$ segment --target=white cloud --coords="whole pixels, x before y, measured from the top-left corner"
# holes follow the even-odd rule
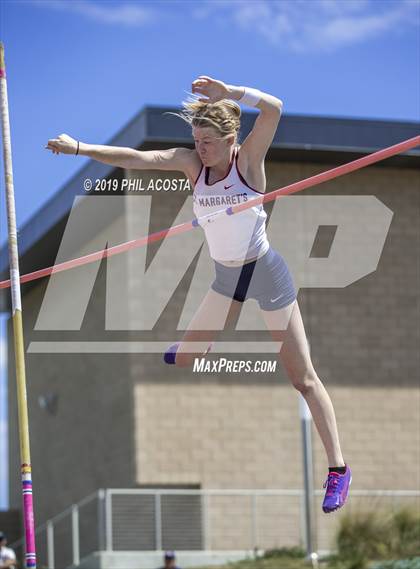
[[[45,8],[51,8],[57,10],[77,13],[84,17],[97,22],[112,25],[120,25],[128,27],[135,27],[142,26],[154,18],[154,12],[149,8],[138,2],[94,2],[90,0],[33,0],[33,3]]]
[[[223,11],[225,18],[248,34],[258,35],[272,45],[297,53],[330,52],[352,44],[360,43],[387,33],[398,32],[412,25],[419,25],[420,17],[420,0],[392,0],[380,3],[376,0],[252,0],[238,0],[234,2],[223,1],[206,3],[192,14],[197,18],[203,19],[216,16],[217,11]]]
[[[75,13],[85,18],[104,24],[128,27],[140,27],[162,15],[175,6],[186,6],[194,20],[209,21],[213,25],[230,23],[248,34],[258,37],[275,46],[297,53],[328,52],[353,44],[359,43],[388,32],[400,30],[407,26],[419,23],[420,0],[314,0],[205,0],[201,2],[155,2],[151,10],[150,5],[138,0],[116,2],[101,0],[31,0],[40,7]]]
[[[342,14],[343,12],[350,13],[361,12],[366,9],[369,5],[369,0],[356,0],[346,1],[340,0],[340,3],[336,0],[318,0],[321,9],[328,13],[328,12],[333,15],[338,14]]]

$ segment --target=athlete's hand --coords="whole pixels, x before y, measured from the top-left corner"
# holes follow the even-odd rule
[[[204,95],[206,98],[200,97],[198,101],[213,103],[222,99],[229,98],[229,90],[227,85],[221,81],[216,80],[211,78],[207,76],[199,76],[192,84],[192,93],[196,93],[200,95]]]
[[[76,154],[77,150],[77,140],[73,139],[73,138],[66,134],[60,134],[57,138],[48,140],[47,146],[45,148],[52,151],[55,154],[63,153],[64,154]]]

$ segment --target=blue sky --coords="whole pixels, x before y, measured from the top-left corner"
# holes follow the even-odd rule
[[[105,143],[146,104],[179,105],[197,75],[206,74],[231,84],[252,86],[276,95],[284,101],[284,112],[398,120],[420,120],[420,4],[418,0],[291,0],[164,2],[119,2],[48,0],[3,0],[0,4],[0,36],[5,46],[13,152],[15,190],[18,224],[22,224],[82,166],[85,159],[67,156],[53,156],[43,149],[47,139],[64,132],[86,142]],[[0,445],[0,508],[8,504],[3,474],[6,418],[4,402],[4,356],[0,370]],[[7,236],[4,200],[4,184],[2,176],[0,203],[0,242]]]

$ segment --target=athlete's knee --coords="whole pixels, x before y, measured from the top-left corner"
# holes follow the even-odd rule
[[[289,376],[295,389],[299,391],[300,393],[305,394],[313,390],[317,383],[320,381],[314,369],[309,368],[305,370],[300,372],[295,371],[289,372]]]

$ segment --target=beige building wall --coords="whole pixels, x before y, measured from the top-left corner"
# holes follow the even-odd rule
[[[302,488],[301,436],[298,409],[298,395],[279,366],[276,374],[253,375],[239,374],[202,375],[164,365],[161,354],[32,354],[27,355],[28,392],[36,517],[39,523],[100,487],[133,487],[145,485],[198,485],[204,488]],[[306,191],[302,195],[374,195],[395,213],[377,270],[347,288],[301,289],[299,301],[316,369],[334,402],[344,456],[353,468],[353,489],[414,489],[419,487],[419,441],[420,413],[418,384],[419,354],[418,300],[419,296],[419,176],[415,170],[375,167],[358,172]],[[135,331],[141,320],[141,293],[135,275],[136,253],[126,254],[127,290],[122,286],[131,318],[132,332],[104,331],[105,269],[102,265],[81,331],[67,332],[33,331],[46,286],[42,280],[24,292],[25,344],[38,340],[133,340],[171,343],[183,335],[177,328],[187,289],[195,267],[193,262],[151,333]],[[287,498],[284,502],[262,499],[261,546],[296,544],[299,534],[300,512],[295,499]],[[221,499],[211,512],[214,546],[234,548],[250,530],[248,517],[241,515],[242,527],[229,519],[229,511],[243,512],[248,506],[239,500],[234,509]],[[174,223],[188,192],[154,193],[149,231],[156,231]],[[10,369],[9,395],[11,428],[10,461],[11,508],[20,506],[19,465],[14,371]],[[270,163],[267,170],[269,190],[328,169],[329,165],[290,163]],[[319,438],[314,428],[315,484],[320,490],[327,474],[327,461]],[[329,516],[319,515],[320,546],[328,547],[331,533],[343,512]],[[251,341],[269,340],[268,333],[261,331],[224,332],[223,338]],[[38,398],[50,390],[58,394],[57,414],[48,414],[38,406]],[[127,237],[144,234],[135,208],[125,212]],[[172,264],[168,264],[163,279],[169,283],[183,246],[183,236],[173,237]],[[158,243],[149,246],[146,262],[151,263],[162,244]],[[199,282],[204,291],[211,279],[210,271]],[[273,355],[263,354],[262,359],[274,359]],[[193,239],[202,240],[198,229]]]

